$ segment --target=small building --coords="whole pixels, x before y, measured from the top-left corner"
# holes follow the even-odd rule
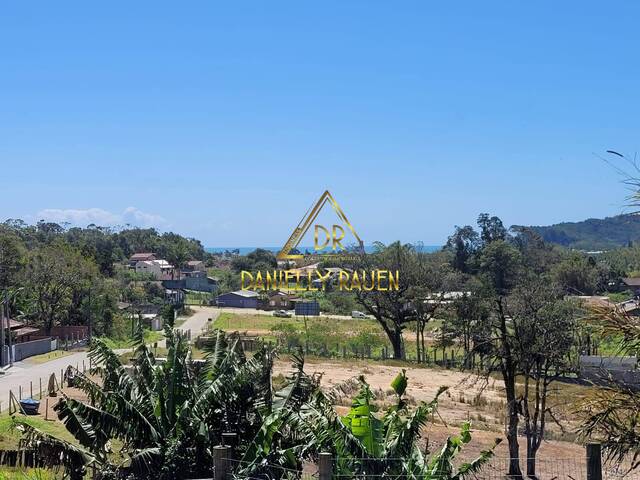
[[[219,295],[216,300],[217,305],[221,307],[250,308],[258,308],[258,293],[250,290],[241,290]]]
[[[268,294],[267,299],[263,302],[261,302],[261,307],[267,310],[289,310],[294,308],[295,301],[299,300],[296,296],[280,291],[276,291]]]
[[[186,272],[190,272],[199,271],[203,272],[206,271],[206,267],[204,261],[198,260],[190,260],[185,263],[184,266],[183,270]]]
[[[165,289],[165,298],[169,304],[176,306],[184,305],[185,299],[185,294],[184,290],[180,289]]]
[[[131,256],[129,260],[129,266],[133,268],[135,268],[136,264],[141,261],[147,261],[156,260],[156,257],[154,253],[148,252],[143,252],[139,253],[136,253]]]
[[[166,280],[162,281],[163,288],[174,290],[178,289],[183,290],[191,290],[199,292],[215,293],[218,287],[218,283],[217,279],[203,275],[198,275],[194,276],[189,276],[176,280]]]
[[[632,290],[635,296],[636,296],[640,295],[640,278],[622,278],[622,284],[630,290]]]
[[[153,260],[148,260],[138,261],[135,265],[136,274],[137,273],[147,274],[158,280],[173,279],[174,277],[174,266],[165,260],[161,259],[155,259]]]

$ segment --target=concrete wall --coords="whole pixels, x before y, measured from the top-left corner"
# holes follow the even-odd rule
[[[45,339],[30,341],[16,344],[12,346],[14,361],[18,361],[32,356],[50,352],[52,344],[51,338],[45,338]]]

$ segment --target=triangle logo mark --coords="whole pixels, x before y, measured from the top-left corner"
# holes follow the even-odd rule
[[[297,252],[292,254],[292,250],[296,249],[307,231],[314,222],[326,203],[330,204],[339,219],[350,231],[357,241],[359,250],[364,251],[364,247],[362,241],[342,210],[328,190],[326,190],[312,208],[307,211],[281,250],[276,256],[277,260],[286,260],[301,259],[305,256]],[[332,232],[334,243],[334,251],[336,243],[342,247],[339,241],[344,237],[344,231],[342,231],[342,236],[338,238],[336,236],[335,225]],[[328,244],[331,233],[326,229],[320,225],[316,225],[316,235],[317,237],[318,228],[322,229],[327,236],[325,246]],[[339,254],[322,254],[322,256],[327,258],[339,256]],[[336,227],[342,229],[341,225]]]

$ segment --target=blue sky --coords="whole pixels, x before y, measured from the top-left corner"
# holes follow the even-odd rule
[[[472,223],[480,212],[496,213],[508,224],[543,224],[617,214],[624,210],[625,190],[614,170],[596,156],[611,148],[631,155],[638,150],[640,42],[637,28],[640,6],[637,2],[300,2],[14,2],[4,4],[0,18],[0,160],[3,176],[0,192],[0,218],[48,219],[87,223],[152,225],[197,237],[210,246],[279,245],[285,241],[307,207],[329,188],[365,242],[398,240],[442,243],[456,224]]]

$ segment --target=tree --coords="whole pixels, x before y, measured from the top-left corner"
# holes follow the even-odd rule
[[[448,239],[444,248],[449,251],[453,252],[452,265],[454,269],[464,273],[470,273],[472,269],[470,262],[480,245],[480,237],[470,225],[462,227],[455,226],[455,231]]]
[[[388,270],[392,272],[398,272],[400,280],[397,290],[388,290],[356,291],[356,297],[359,304],[378,321],[391,343],[394,359],[402,359],[404,355],[404,348],[402,335],[409,323],[415,321],[415,311],[412,303],[415,299],[413,291],[421,289],[424,284],[424,279],[420,263],[421,257],[411,245],[395,242],[386,247],[381,244],[377,244],[375,254],[363,255],[357,269],[366,271],[374,269]]]
[[[505,240],[507,237],[507,231],[502,222],[501,219],[496,216],[490,216],[486,213],[481,213],[478,218],[477,223],[480,230],[480,239],[485,245],[498,240]]]
[[[248,271],[259,271],[272,270],[277,268],[277,262],[275,256],[271,251],[263,249],[257,249],[246,256],[238,256],[233,259],[231,265],[233,270],[237,273],[243,270]]]
[[[24,266],[25,254],[25,249],[19,237],[15,233],[3,227],[0,231],[0,291],[3,291],[9,287],[15,285],[19,273]]]
[[[29,253],[27,267],[25,271],[25,286],[31,315],[43,326],[49,335],[53,326],[72,319],[76,311],[80,308],[81,300],[88,290],[88,286],[98,273],[95,263],[90,259],[85,258],[80,252],[66,244],[59,242],[49,246],[41,247]]]
[[[79,447],[41,432],[20,420],[14,420],[26,434],[21,445],[24,450],[34,450],[37,460],[47,465],[55,465],[62,460],[72,479],[81,479],[90,465],[98,469],[102,479],[131,478],[168,480],[210,475],[213,461],[213,445],[222,444],[222,433],[237,433],[239,442],[235,451],[242,459],[241,466],[269,463],[301,471],[302,467],[295,436],[289,434],[285,422],[310,396],[317,388],[317,380],[304,374],[302,360],[297,357],[294,374],[286,380],[283,389],[273,391],[271,387],[272,350],[261,348],[250,359],[245,356],[238,339],[217,331],[204,365],[200,366],[192,361],[189,344],[185,336],[173,330],[171,321],[165,331],[167,342],[166,362],[158,363],[144,341],[141,327],[136,332],[133,368],[126,369],[118,356],[101,341],[94,338],[89,354],[95,368],[90,372],[100,378],[99,383],[78,371],[74,371],[76,386],[88,395],[86,402],[64,396],[55,408],[58,416],[78,442]],[[124,461],[114,461],[110,447],[112,440],[118,440]],[[276,469],[268,478],[279,478],[284,474]]]
[[[519,372],[524,378],[524,391],[519,401],[519,409],[522,413],[527,444],[526,469],[528,478],[536,478],[536,463],[537,453],[545,435],[547,420],[549,416],[554,419],[548,400],[552,383],[563,375],[572,371],[571,353],[574,348],[574,341],[576,328],[577,306],[571,301],[564,299],[561,290],[546,278],[532,275],[520,284],[513,293],[509,306],[514,351],[519,363]]]
[[[421,279],[420,283],[410,288],[411,303],[416,323],[416,352],[418,361],[426,361],[427,351],[425,340],[425,330],[427,325],[436,318],[448,318],[449,310],[449,293],[458,289],[462,283],[461,274],[453,269],[448,261],[449,255],[445,252],[438,252],[427,254],[420,252],[416,252],[418,273]]]
[[[491,350],[490,358],[492,363],[487,370],[497,369],[500,373],[504,384],[507,403],[507,416],[508,420],[507,437],[510,458],[508,475],[514,478],[522,478],[519,460],[518,427],[519,422],[516,386],[516,380],[519,366],[511,329],[511,323],[507,309],[507,296],[516,284],[517,276],[521,270],[521,255],[517,249],[503,240],[497,240],[484,246],[479,259],[479,274],[483,284],[488,305],[490,305],[489,326],[490,335],[487,341],[487,345]]]
[[[462,292],[462,295],[453,300],[451,317],[449,324],[454,333],[455,337],[461,341],[464,353],[464,366],[474,368],[473,360],[476,352],[484,356],[485,351],[477,347],[486,341],[484,335],[489,313],[487,306],[479,291],[475,288],[474,290]]]

